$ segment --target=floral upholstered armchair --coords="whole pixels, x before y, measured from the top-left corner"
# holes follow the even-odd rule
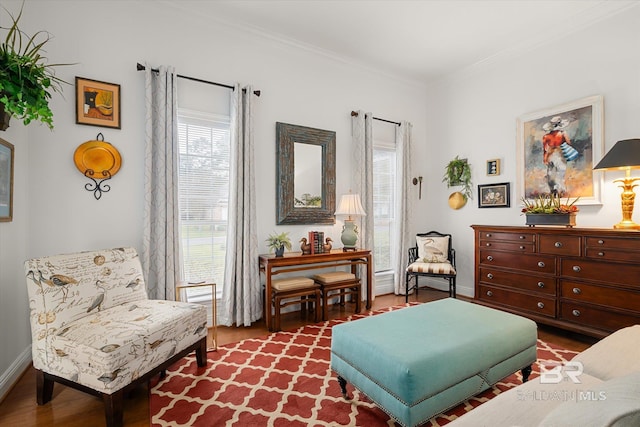
[[[30,310],[33,364],[37,372],[37,402],[41,405],[51,400],[54,382],[59,382],[102,397],[105,405],[105,414],[108,426],[122,425],[123,419],[122,401],[124,392],[166,368],[172,363],[192,351],[196,351],[198,366],[206,366],[207,315],[203,305],[148,299],[139,258],[134,248],[116,248],[112,249],[52,256],[28,260],[25,264]]]

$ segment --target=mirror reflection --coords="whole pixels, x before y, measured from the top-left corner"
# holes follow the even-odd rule
[[[288,224],[335,224],[335,157],[336,133],[332,131],[276,122],[276,221],[277,225]]]
[[[320,208],[322,205],[322,146],[294,142],[294,206],[299,207]]]

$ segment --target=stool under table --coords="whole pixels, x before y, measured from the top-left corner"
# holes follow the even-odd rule
[[[413,427],[485,390],[503,378],[522,369],[523,382],[527,380],[536,357],[537,328],[536,323],[523,317],[452,298],[448,298],[336,325],[332,328],[331,367],[337,374],[343,395],[347,398],[346,383],[350,383],[361,391],[402,426]]]

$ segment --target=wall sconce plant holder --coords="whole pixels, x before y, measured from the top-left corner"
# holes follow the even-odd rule
[[[109,180],[119,171],[122,161],[119,151],[111,144],[105,141],[102,133],[99,133],[95,140],[88,141],[78,146],[74,153],[74,162],[78,170],[92,181],[84,185],[86,190],[94,193],[95,200],[99,200],[103,193],[110,191],[111,185],[104,183]]]

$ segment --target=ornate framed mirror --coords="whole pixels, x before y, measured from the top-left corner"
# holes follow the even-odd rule
[[[335,150],[336,132],[278,122],[276,122],[276,143],[277,147],[276,164],[276,217],[277,224],[335,224]]]

